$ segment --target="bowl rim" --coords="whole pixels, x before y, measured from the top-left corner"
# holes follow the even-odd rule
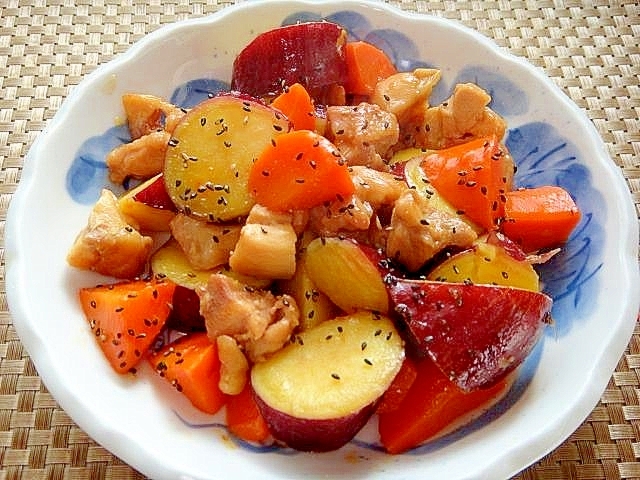
[[[232,16],[258,8],[284,6],[290,8],[328,6],[338,6],[342,9],[377,9],[406,20],[421,22],[436,22],[463,32],[504,58],[555,88],[551,89],[563,106],[583,120],[591,134],[588,140],[599,153],[613,163],[599,134],[585,112],[566,96],[539,68],[492,42],[489,38],[457,21],[419,13],[405,11],[382,2],[364,0],[339,2],[331,0],[312,1],[254,0],[225,7],[213,14],[198,18],[187,19],[165,25],[146,35],[121,54],[101,65],[84,77],[77,88],[72,88],[59,109],[32,144],[25,158],[20,182],[10,201],[7,213],[5,235],[6,294],[14,326],[21,340],[25,343],[43,382],[63,409],[73,415],[73,420],[93,438],[100,438],[102,444],[110,444],[109,450],[137,468],[145,467],[156,476],[167,475],[167,470],[153,465],[157,458],[144,448],[135,454],[117,446],[126,444],[126,440],[90,415],[86,415],[71,389],[66,385],[50,381],[59,377],[50,365],[47,348],[43,339],[33,334],[27,326],[29,322],[23,306],[29,303],[27,292],[18,288],[24,283],[24,273],[19,269],[21,256],[27,254],[20,246],[20,217],[25,214],[23,201],[34,187],[35,174],[45,139],[55,134],[63,127],[65,120],[81,98],[81,91],[95,84],[102,78],[133,60],[151,44],[169,38],[184,29],[190,30],[215,23],[222,23]],[[523,464],[530,465],[563,442],[580,424],[553,427],[561,433],[549,439],[552,432],[536,436],[538,440],[528,453],[518,452],[518,465],[506,464],[499,471],[511,475],[521,468]],[[612,349],[602,359],[609,368],[590,373],[595,376],[575,413],[583,421],[593,409],[602,393],[601,388],[608,381],[621,353]],[[621,172],[611,169],[611,179],[620,197],[629,200],[620,203],[618,213],[621,222],[638,225],[630,193]],[[629,228],[626,236],[620,236],[618,256],[621,262],[637,262],[638,250],[638,229]],[[635,320],[640,302],[640,287],[627,296],[625,315]],[[627,276],[621,281],[631,286],[640,284],[640,270],[631,268],[622,272]],[[633,327],[631,319],[625,332],[630,338]],[[179,471],[169,473],[173,477],[181,476]]]

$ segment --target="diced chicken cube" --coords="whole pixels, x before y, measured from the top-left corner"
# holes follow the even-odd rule
[[[228,335],[221,335],[216,338],[219,359],[221,364],[220,373],[219,387],[222,392],[229,395],[236,395],[242,392],[246,384],[249,368],[249,363],[240,347],[234,338]]]
[[[450,246],[469,247],[478,236],[471,226],[458,217],[432,207],[425,198],[415,191],[409,189],[396,201],[392,215],[386,250],[388,256],[397,260],[410,271],[417,271],[429,260],[444,248]]]
[[[233,271],[258,278],[283,279],[291,278],[295,272],[296,262],[296,248],[297,236],[292,225],[292,215],[287,213],[276,213],[260,205],[255,205],[250,212],[245,224],[241,229],[239,238],[229,259],[229,265]]]
[[[177,214],[170,223],[171,233],[182,248],[190,264],[197,269],[208,270],[227,263],[231,252],[235,246],[240,234],[241,225],[212,224],[181,214]]]
[[[355,194],[341,201],[334,201],[327,204],[314,207],[310,210],[309,229],[321,236],[331,236],[346,231],[364,231],[369,229],[374,212],[373,207],[368,203],[362,200]]]
[[[310,210],[309,228],[317,234],[323,236],[331,236],[343,232],[364,232],[370,229],[376,210],[388,205],[392,205],[406,189],[406,183],[392,174],[363,166],[352,166],[349,171],[356,189],[355,193],[348,198],[315,207]]]
[[[106,157],[106,163],[109,170],[109,179],[115,183],[122,183],[126,178],[143,179],[148,179],[160,173],[163,168],[167,146],[171,136],[167,131],[155,131],[136,139],[129,143],[122,144],[109,152]]]
[[[400,72],[389,77],[379,82],[376,87],[371,99],[373,103],[385,110],[395,115],[401,124],[404,116],[413,108],[417,106],[421,109],[426,108],[433,89],[440,79],[441,75],[441,70],[421,68],[416,69],[412,72]]]
[[[412,112],[412,117],[401,124],[401,144],[407,147],[418,147],[430,149],[440,149],[467,142],[475,138],[493,135],[503,138],[506,128],[506,121],[488,107],[492,97],[484,90],[473,83],[464,83],[456,86],[451,97],[440,105],[422,110],[416,110]]]
[[[245,344],[245,349],[251,361],[255,363],[266,359],[272,354],[279,350],[290,340],[292,332],[299,323],[300,314],[294,299],[288,295],[283,295],[276,298],[271,310],[271,315],[273,320],[267,327],[262,336],[256,339],[249,339]]]
[[[165,130],[168,132],[172,132],[176,125],[185,113],[182,109],[156,96],[144,94],[129,93],[123,95],[122,99],[123,105],[127,119],[127,123],[132,140],[139,138],[158,130]]]
[[[326,135],[338,148],[349,165],[364,165],[380,170],[388,169],[384,160],[391,148],[398,141],[399,129],[396,116],[383,110],[377,105],[366,103],[362,103],[356,106],[332,106],[327,108],[327,128]]]
[[[141,234],[130,225],[118,209],[117,198],[111,191],[104,189],[99,199],[92,209],[86,226],[78,235],[67,257],[68,263],[75,267],[94,271],[104,275],[120,278],[132,278],[142,273],[152,248],[153,242],[152,238]]]
[[[251,288],[228,276],[221,274],[212,274],[206,285],[197,290],[200,300],[200,313],[204,316],[208,337],[214,340],[223,335],[232,336],[244,349],[245,353],[252,362],[264,360],[267,355],[280,349],[289,339],[291,334],[299,322],[299,311],[294,299],[288,295],[276,296],[270,292]]]
[[[379,208],[385,205],[389,205],[394,203],[406,189],[406,182],[402,179],[390,173],[379,171],[371,168],[360,166],[355,166],[350,168],[351,177],[356,189],[356,195],[362,200],[367,202],[375,208]]]

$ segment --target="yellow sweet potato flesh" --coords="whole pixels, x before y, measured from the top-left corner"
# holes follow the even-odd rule
[[[318,238],[314,240],[307,246],[306,267],[309,277],[319,290],[328,296],[331,301],[345,312],[353,312],[357,310],[369,310],[386,313],[389,307],[389,303],[387,291],[378,268],[357,244],[351,240],[332,237],[324,239]]]
[[[289,121],[276,110],[254,101],[231,95],[222,95],[202,102],[187,113],[175,128],[168,145],[164,168],[167,190],[179,210],[188,215],[192,215],[208,221],[226,221],[248,214],[254,202],[247,185],[250,168],[263,149],[279,135],[290,130]]]
[[[257,364],[252,369],[251,380],[255,393],[272,408],[297,418],[308,419],[326,419],[339,418],[357,412],[371,404],[383,394],[399,370],[404,359],[404,345],[390,318],[369,312],[358,312],[354,314],[330,320],[300,334],[297,339],[265,361]]]
[[[454,255],[440,264],[428,274],[428,280],[434,280],[450,282],[469,282],[477,284],[484,284],[510,286],[535,291],[540,291],[539,278],[532,266],[528,262],[515,259],[499,246],[486,243],[480,240],[476,242],[472,248]]]

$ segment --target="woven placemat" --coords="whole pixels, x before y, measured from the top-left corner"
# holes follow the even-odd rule
[[[640,217],[640,11],[635,0],[625,1],[405,1],[389,2],[403,9],[455,19],[495,40],[498,44],[543,69],[589,116],[604,139],[614,162],[622,169]],[[0,236],[4,233],[7,207],[20,179],[22,162],[30,145],[73,88],[88,73],[123,52],[143,36],[167,23],[210,14],[233,3],[207,0],[131,0],[124,2],[109,0],[0,0]],[[14,329],[5,296],[4,248],[0,246],[0,480],[35,479],[139,479],[144,477],[94,442],[69,418],[47,391]],[[520,479],[597,479],[640,478],[640,404],[638,396],[640,365],[640,327],[637,327],[598,405],[584,423],[561,446],[514,478]]]

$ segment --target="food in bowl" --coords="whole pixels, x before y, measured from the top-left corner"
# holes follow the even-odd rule
[[[105,189],[68,255],[69,264],[122,279],[112,284],[82,287],[79,299],[100,347],[115,370],[126,375],[146,360],[203,412],[215,413],[225,406],[228,430],[253,443],[276,441],[300,450],[325,451],[343,447],[376,413],[381,443],[389,453],[400,453],[437,437],[495,403],[507,390],[550,319],[552,299],[542,292],[534,264],[547,261],[558,251],[580,219],[580,212],[568,192],[554,184],[520,189],[513,186],[514,163],[503,141],[506,122],[488,107],[491,96],[474,83],[457,84],[447,100],[436,106],[428,103],[441,71],[429,67],[400,72],[382,50],[366,42],[349,42],[341,26],[328,22],[307,22],[263,32],[237,56],[231,85],[238,90],[219,93],[187,110],[160,98],[136,92],[122,98],[132,141],[113,150],[106,159],[112,181],[120,183],[133,179],[142,182],[119,197]],[[158,334],[169,326],[182,334],[172,343],[156,345]],[[171,237],[157,249],[158,236]]]

